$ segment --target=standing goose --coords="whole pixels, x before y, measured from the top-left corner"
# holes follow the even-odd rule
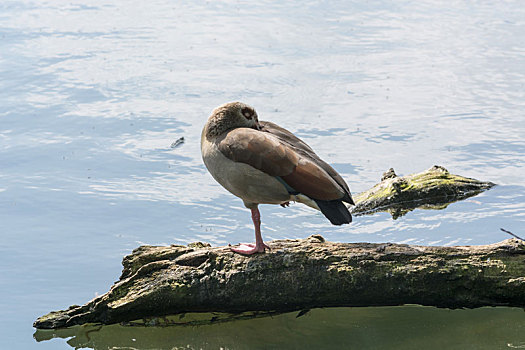
[[[265,251],[268,246],[264,244],[260,229],[260,215],[257,204],[279,204],[284,207],[291,201],[300,202],[320,211],[336,226],[352,222],[351,214],[343,202],[354,205],[349,188],[341,176],[329,165],[319,158],[309,146],[289,131],[271,122],[259,121],[257,114],[253,108],[241,102],[231,102],[217,107],[212,113],[203,129],[201,137],[201,150],[204,163],[214,179],[230,192],[243,200],[245,206],[251,210],[255,231],[256,244],[242,244],[231,251],[248,255]]]

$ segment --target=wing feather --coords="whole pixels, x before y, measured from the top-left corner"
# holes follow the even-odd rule
[[[336,183],[342,187],[346,193],[343,200],[351,204],[355,204],[352,199],[350,190],[347,184],[337,171],[331,166],[325,162],[303,141],[286,129],[285,129],[274,123],[266,121],[259,121],[263,131],[276,135],[279,139],[292,147],[302,156],[310,159],[328,173]]]
[[[339,183],[327,170],[331,170],[337,174],[328,164],[318,162],[318,158],[308,145],[286,130],[281,128],[274,134],[263,128],[263,132],[248,128],[237,128],[230,131],[218,140],[218,148],[225,156],[234,161],[248,164],[269,175],[279,177],[295,190],[313,199],[326,200],[340,200],[346,198],[346,188]],[[307,155],[311,152],[315,157]],[[330,168],[325,169],[325,164]]]

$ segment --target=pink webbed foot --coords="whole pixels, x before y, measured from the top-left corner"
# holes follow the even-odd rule
[[[258,246],[256,244],[246,243],[242,243],[236,248],[230,248],[230,250],[236,253],[242,254],[245,255],[251,255],[257,253],[262,253],[264,252],[266,248],[270,250],[270,247],[263,243],[262,245]]]
[[[251,244],[245,243],[241,244],[236,248],[230,248],[233,252],[245,255],[251,255],[257,253],[263,253],[267,247],[268,250],[271,248],[264,243],[261,234],[260,225],[261,227],[260,214],[256,204],[254,207],[250,208],[252,213],[252,220],[254,224],[255,232],[256,244]]]

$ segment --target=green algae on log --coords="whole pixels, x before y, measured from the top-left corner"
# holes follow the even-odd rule
[[[184,314],[208,313],[210,322],[221,318],[212,313],[223,313],[222,319],[235,319],[251,313],[254,317],[260,314],[269,314],[323,307],[350,306],[385,306],[416,304],[452,308],[471,308],[485,306],[506,306],[525,307],[525,243],[515,238],[491,245],[446,247],[430,246],[413,246],[401,244],[337,243],[327,242],[318,234],[303,240],[279,240],[266,243],[272,248],[270,252],[248,257],[232,253],[228,247],[200,247],[174,246],[164,247],[142,246],[123,259],[124,270],[121,277],[107,293],[94,299],[82,306],[72,306],[66,310],[54,312],[36,319],[34,326],[43,329],[58,328],[89,323],[110,324],[138,320],[145,325],[158,325],[163,316],[178,315],[176,323],[192,323],[190,316],[186,322]]]
[[[423,172],[401,177],[397,176],[392,168],[382,175],[381,182],[370,189],[354,196],[355,206],[351,208],[352,214],[369,214],[380,211],[388,211],[395,219],[416,208],[429,209],[443,209],[450,203],[476,195],[494,186],[494,183],[481,181],[474,179],[452,174],[442,166],[436,165]]]

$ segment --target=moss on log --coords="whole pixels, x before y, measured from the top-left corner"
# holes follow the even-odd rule
[[[271,252],[248,257],[233,253],[226,247],[191,248],[186,246],[155,247],[151,246],[139,247],[123,261],[124,268],[120,280],[105,294],[82,306],[73,306],[66,310],[54,312],[36,319],[34,326],[38,328],[56,328],[88,323],[108,324],[141,320],[145,324],[156,324],[161,316],[191,313],[223,312],[222,319],[235,319],[247,314],[272,313],[323,307],[350,306],[385,306],[415,304],[452,308],[471,308],[485,306],[508,306],[525,307],[525,243],[513,238],[493,245],[448,247],[414,246],[399,244],[331,243],[316,235],[303,240],[281,240],[269,242]]]
[[[443,209],[453,202],[474,196],[494,186],[494,183],[481,181],[474,179],[452,174],[442,166],[436,165],[423,172],[401,177],[397,176],[392,168],[383,174],[381,181],[370,189],[354,196],[355,205],[351,210],[353,214],[369,214],[381,211],[388,211],[395,219],[416,208],[431,209]]]
[[[107,293],[81,306],[75,305],[66,310],[53,312],[39,318],[33,323],[36,328],[57,328],[89,323],[107,324],[140,320],[145,324],[156,324],[167,315],[178,315],[181,320],[175,323],[198,324],[321,307],[350,306],[367,306],[417,304],[453,308],[503,305],[525,307],[525,246],[522,241],[511,239],[494,245],[454,247],[428,247],[397,244],[341,243],[325,242],[321,236],[315,235],[305,240],[280,240],[266,243],[272,248],[270,252],[248,257],[232,253],[228,247],[212,247],[208,244],[197,243],[186,246],[174,245],[167,247],[141,246],[124,258],[122,275]],[[495,184],[453,175],[442,167],[435,166],[425,172],[398,178],[392,169],[383,175],[381,183],[355,197],[354,215],[389,209],[394,218],[417,207],[440,208],[450,203],[476,194]],[[181,317],[188,313],[198,313],[199,317]]]

